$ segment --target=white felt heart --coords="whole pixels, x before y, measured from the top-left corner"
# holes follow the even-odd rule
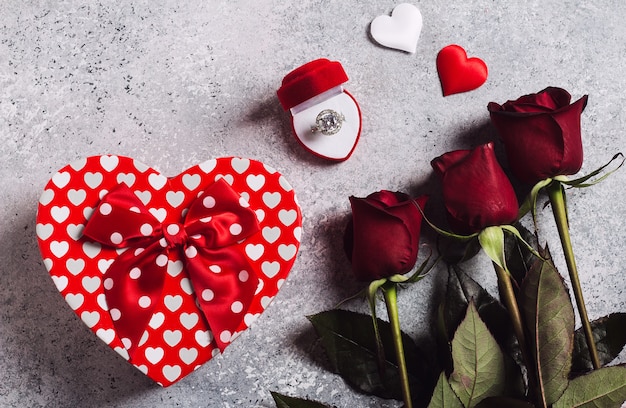
[[[413,4],[403,3],[395,7],[392,12],[391,16],[383,15],[376,17],[372,22],[370,28],[370,32],[373,39],[381,45],[392,48],[412,53],[416,52],[417,43],[422,29],[423,21],[421,13]]]

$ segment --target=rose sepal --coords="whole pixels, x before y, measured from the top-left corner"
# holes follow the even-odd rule
[[[557,176],[553,179],[571,187],[578,188],[583,188],[592,186],[602,181],[618,170],[623,166],[626,159],[622,153],[618,152],[605,164],[597,169],[586,175],[572,180],[570,180],[565,176]],[[620,158],[621,157],[621,161],[616,168],[608,172],[597,179],[587,183],[587,181],[598,175],[606,169],[609,165],[615,161]]]
[[[427,258],[410,276],[398,274],[372,281],[368,286],[355,294],[339,302],[333,309],[337,309],[345,303],[358,298],[367,298],[371,306],[373,305],[372,313],[375,314],[375,303],[377,290],[387,283],[390,282],[396,284],[409,284],[417,282],[426,277],[427,274],[431,271],[441,258],[439,257],[426,269],[432,255],[431,253]]]
[[[409,284],[417,282],[425,277],[434,267],[439,262],[439,257],[427,270],[426,268],[431,257],[432,253],[416,270],[413,274],[409,276],[398,274],[372,281],[365,289],[345,300],[341,302],[337,307],[349,300],[364,296],[367,298],[371,313],[376,340],[379,353],[379,361],[385,356],[382,352],[382,342],[380,338],[377,321],[377,313],[376,308],[377,294],[379,289],[383,291],[391,285]]]
[[[391,282],[401,284],[409,284],[417,282],[421,280],[426,277],[429,272],[435,267],[442,257],[440,256],[436,259],[433,262],[429,267],[428,264],[432,256],[432,251],[418,268],[409,276],[407,276],[408,274],[401,275],[401,274],[392,275],[387,279]]]
[[[420,212],[422,216],[424,221],[426,221],[428,225],[440,235],[451,238],[461,241],[469,241],[478,236],[479,234],[478,232],[467,235],[456,234],[445,230],[438,227],[428,219],[423,210],[417,202],[413,199],[413,203],[417,208]]]
[[[368,286],[357,293],[339,302],[334,308],[336,309],[348,301],[359,298],[375,298],[376,293],[385,283],[390,282],[398,284],[409,284],[417,282],[426,277],[427,274],[431,271],[441,258],[439,256],[429,267],[428,264],[432,256],[432,252],[416,270],[408,277],[408,273],[403,275],[397,274],[388,277],[375,280],[370,282]]]
[[[549,185],[554,180],[551,178],[547,178],[535,184],[528,195],[524,201],[521,205],[519,210],[517,219],[518,221],[529,212],[531,212],[533,221],[536,228],[536,207],[537,199],[538,195],[541,190]]]
[[[517,228],[511,225],[503,225],[499,227],[516,237],[518,241],[524,245],[531,253],[542,260],[546,260],[541,254],[532,247],[533,246],[524,239],[521,234]]]
[[[530,211],[536,228],[536,216],[537,198],[541,190],[548,186],[553,182],[558,182],[573,188],[584,188],[592,186],[604,180],[623,166],[626,159],[622,153],[618,151],[607,163],[588,174],[575,179],[570,180],[567,176],[561,175],[542,180],[535,184],[526,198],[520,207],[517,220],[520,219]],[[598,175],[608,167],[612,163],[620,157],[622,158],[621,162],[617,166],[617,167],[598,178],[590,182],[586,182]]]
[[[494,264],[502,268],[508,273],[508,269],[506,265],[504,246],[504,230],[499,226],[493,226],[491,227],[487,227],[478,234],[478,239],[481,247]]]
[[[509,232],[514,236],[537,257],[543,259],[543,257],[527,242],[523,238],[518,230],[513,225],[505,225],[488,227],[479,232],[468,235],[462,235],[453,233],[440,228],[431,222],[426,216],[420,206],[416,204],[416,206],[422,214],[424,221],[440,235],[450,238],[456,239],[460,241],[468,241],[477,237],[482,247],[494,262],[496,261],[487,250],[481,241],[481,235],[486,234],[484,235],[498,234],[495,229],[499,229],[502,233],[502,254],[500,264],[504,268],[504,238],[503,231]],[[486,242],[490,241],[487,236],[483,236],[482,240]],[[491,253],[496,256],[494,251],[490,249]]]
[[[506,261],[504,241],[504,233],[507,232],[511,234],[529,250],[534,255],[540,259],[545,260],[529,243],[524,240],[517,228],[511,225],[503,225],[501,226],[496,226],[488,227],[479,233],[478,238],[481,247],[494,263],[508,272]]]

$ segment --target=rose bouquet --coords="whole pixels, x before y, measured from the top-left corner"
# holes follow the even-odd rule
[[[350,197],[352,217],[345,231],[344,247],[356,279],[369,283],[362,293],[369,300],[370,316],[337,308],[309,316],[333,370],[356,390],[381,397],[402,400],[405,407],[459,408],[480,407],[560,408],[581,407],[619,407],[626,398],[626,365],[609,365],[626,345],[626,313],[617,312],[592,322],[588,318],[570,237],[564,187],[589,187],[608,176],[607,167],[617,161],[616,170],[624,163],[621,153],[597,170],[577,179],[567,178],[582,168],[581,115],[587,103],[587,95],[572,103],[570,94],[563,89],[553,87],[501,104],[489,103],[489,115],[504,145],[515,182],[526,184],[530,194],[519,204],[513,185],[499,164],[492,142],[469,149],[447,152],[430,161],[441,182],[441,193],[448,226],[439,226],[430,221],[426,195],[414,199],[405,194],[383,190],[363,198]],[[418,343],[402,331],[397,304],[398,287],[408,289],[430,271],[447,269],[448,277],[444,300],[436,310],[437,329],[429,345]],[[563,249],[572,290],[582,327],[576,330],[574,309],[564,280],[553,263],[547,244],[542,246],[536,218],[538,197],[545,192],[549,200]],[[464,261],[483,252],[493,263],[500,298],[493,297],[464,271]],[[438,233],[436,249],[417,267],[421,225],[426,223]],[[320,403],[273,393],[278,408],[325,407]],[[389,322],[377,317],[376,294],[382,291]],[[530,212],[533,228],[526,229],[522,221]],[[461,243],[462,252],[449,250]],[[453,241],[457,245],[441,245]]]

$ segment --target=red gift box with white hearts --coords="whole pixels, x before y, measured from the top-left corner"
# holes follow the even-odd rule
[[[101,340],[149,377],[163,386],[168,386],[183,378],[222,351],[258,318],[278,292],[293,266],[300,243],[302,218],[293,189],[282,175],[267,165],[251,159],[234,157],[209,160],[170,178],[131,158],[112,155],[90,157],[69,165],[58,171],[47,184],[39,201],[36,229],[41,255],[54,283],[70,307]]]

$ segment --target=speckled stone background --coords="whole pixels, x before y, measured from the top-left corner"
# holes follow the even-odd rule
[[[626,26],[626,8],[621,0],[495,2],[491,0],[456,1],[414,1],[424,16],[424,26],[415,55],[377,46],[368,35],[369,22],[379,14],[388,14],[397,3],[386,1],[283,1],[143,0],[93,1],[3,0],[0,4],[0,328],[0,407],[273,407],[270,390],[314,399],[339,407],[397,407],[401,404],[360,395],[327,370],[316,350],[306,316],[329,308],[361,288],[351,277],[340,243],[349,210],[348,195],[362,196],[381,189],[432,194],[430,209],[436,213],[439,190],[429,165],[431,159],[451,149],[472,147],[495,137],[485,108],[489,101],[501,102],[554,85],[566,88],[576,98],[589,93],[589,102],[582,119],[585,154],[584,174],[602,165],[617,151],[626,151]],[[224,353],[169,389],[159,388],[95,337],[71,311],[50,280],[38,252],[34,226],[38,198],[47,180],[60,168],[76,159],[97,154],[129,155],[171,176],[211,157],[238,155],[262,160],[282,172],[295,187],[305,218],[302,248],[289,280],[265,314]],[[319,56],[341,61],[351,79],[346,86],[362,105],[363,137],[350,160],[339,164],[327,163],[303,151],[290,134],[289,116],[280,109],[275,93],[285,73]],[[625,169],[593,188],[569,192],[572,236],[592,319],[626,308]],[[485,85],[470,93],[442,97],[435,66],[436,52],[454,42],[487,62],[491,74]],[[404,329],[417,337],[430,327],[428,316],[446,277],[442,267],[418,285],[399,293]],[[539,221],[543,238],[551,244],[560,269],[565,269],[549,210],[542,210]],[[481,256],[469,262],[476,279],[495,292],[495,278],[489,263]],[[364,303],[352,302],[349,307],[366,312]],[[426,231],[422,241],[432,244],[434,235]]]

